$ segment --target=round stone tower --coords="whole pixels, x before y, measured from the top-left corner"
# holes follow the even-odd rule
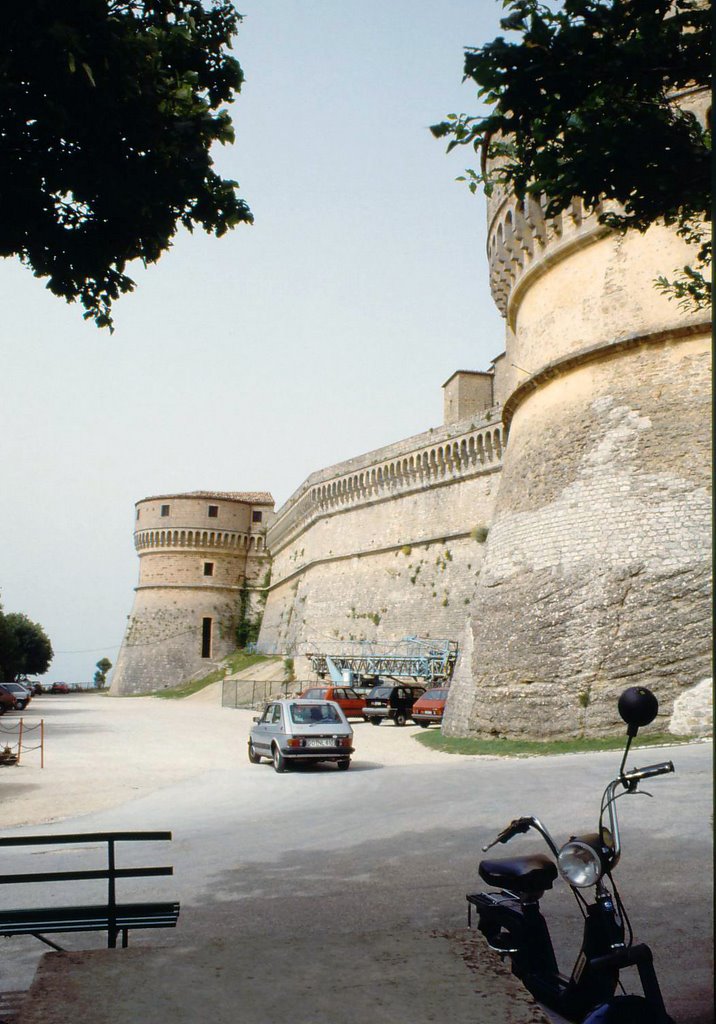
[[[200,491],[149,497],[136,503],[134,542],[140,559],[140,571],[135,600],[112,679],[111,692],[116,695],[144,693],[171,686],[211,670],[212,664],[237,647],[237,629],[242,618],[255,616],[268,561],[265,545],[265,532],[273,515],[273,497],[266,492],[234,493]]]
[[[493,295],[506,320],[506,353],[495,364],[495,396],[503,405],[507,441],[500,487],[487,541],[476,609],[465,645],[472,648],[472,671],[462,671],[454,683],[444,729],[450,735],[519,735],[535,737],[605,733],[617,727],[616,698],[625,686],[646,685],[657,693],[666,725],[677,697],[710,675],[710,319],[705,311],[687,313],[654,288],[654,280],[689,263],[689,251],[673,231],[657,224],[644,233],[609,233],[577,200],[559,218],[547,220],[539,203],[498,194],[489,205],[488,251]],[[688,97],[696,107],[705,96]]]

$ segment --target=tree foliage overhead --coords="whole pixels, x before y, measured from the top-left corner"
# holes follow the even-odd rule
[[[49,639],[40,625],[32,621],[23,613],[12,613],[4,614],[0,606],[0,678],[10,682],[29,675],[45,674],[53,658],[53,650]]]
[[[481,156],[480,168],[465,172],[471,191],[483,184],[488,194],[498,184],[522,198],[529,194],[545,198],[548,217],[567,209],[575,195],[594,208],[602,198],[615,201],[621,208],[602,214],[603,222],[620,231],[632,227],[643,232],[658,219],[673,226],[698,247],[698,259],[687,271],[682,293],[672,284],[672,293],[697,305],[707,303],[709,291],[704,271],[710,259],[710,239],[702,225],[709,220],[711,137],[705,125],[679,101],[678,95],[710,83],[710,10],[704,0],[564,0],[558,7],[533,0],[502,0],[508,14],[500,23],[503,30],[517,34],[515,39],[497,38],[481,47],[465,49],[465,79],[473,79],[488,110],[484,116],[452,115],[431,129],[437,137],[451,137],[448,149],[468,144]]]
[[[243,82],[241,67],[227,50],[241,20],[229,0],[72,0],[21,0],[4,10],[0,47],[0,256],[16,256],[39,277],[48,278],[48,289],[70,302],[79,300],[96,325],[112,327],[111,302],[135,287],[124,268],[132,260],[154,263],[169,246],[179,224],[191,230],[196,225],[219,236],[240,222],[252,222],[252,214],[237,194],[237,183],[215,174],[209,152],[213,142],[233,142],[231,119],[222,105],[231,101]]]

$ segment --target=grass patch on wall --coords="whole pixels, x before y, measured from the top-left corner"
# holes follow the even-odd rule
[[[535,741],[504,739],[486,739],[446,737],[438,730],[425,730],[414,737],[417,741],[428,748],[452,754],[466,755],[513,756],[541,756],[570,753],[617,750],[622,750],[625,742],[624,736],[585,738],[576,738],[547,741]],[[637,737],[632,744],[632,750],[636,747],[658,746],[688,743],[690,738],[660,733]]]
[[[276,659],[257,654],[247,654],[243,649],[234,652],[225,658],[219,667],[201,678],[192,680],[176,687],[166,688],[147,694],[147,696],[153,696],[165,699],[180,699],[189,696],[222,679],[226,676],[241,671],[254,665]]]

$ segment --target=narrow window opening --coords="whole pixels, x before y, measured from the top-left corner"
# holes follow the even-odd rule
[[[212,577],[214,574],[214,562],[204,562],[204,568],[203,573],[205,577]]]
[[[210,617],[202,618],[202,646],[201,657],[207,659],[211,657],[212,620]]]
[[[262,511],[258,510],[252,510],[252,523],[258,523],[262,522]]]
[[[140,516],[140,509],[137,509],[136,512],[136,520],[139,520]]]
[[[170,504],[162,504],[160,510],[160,515],[163,517],[169,516],[170,512]]]
[[[218,518],[219,505],[208,505],[208,517],[213,518]]]

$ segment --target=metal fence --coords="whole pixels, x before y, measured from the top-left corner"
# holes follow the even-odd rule
[[[242,680],[224,680],[222,687],[222,706],[232,708],[256,708],[271,699],[297,695],[313,683],[309,681],[298,681],[254,680],[240,679]]]

